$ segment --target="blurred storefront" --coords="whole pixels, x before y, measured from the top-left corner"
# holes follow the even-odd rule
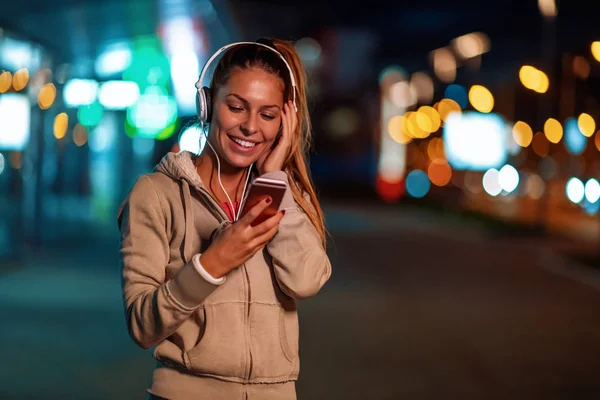
[[[195,86],[201,67],[211,53],[226,43],[239,39],[235,22],[226,10],[215,10],[208,1],[203,8],[181,0],[155,3],[160,19],[150,32],[93,43],[98,50],[92,59],[63,51],[59,53],[0,27],[0,261],[16,258],[25,252],[45,244],[75,244],[88,242],[104,235],[116,239],[116,216],[118,208],[139,175],[150,171],[162,156],[179,145],[186,127],[195,119]],[[191,140],[188,132],[187,143],[199,146],[199,135]]]

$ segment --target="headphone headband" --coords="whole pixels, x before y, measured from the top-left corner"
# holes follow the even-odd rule
[[[208,68],[215,58],[228,49],[235,46],[248,44],[260,46],[268,49],[278,55],[280,59],[284,62],[288,70],[292,87],[292,100],[296,111],[297,111],[296,98],[296,88],[297,90],[295,79],[291,67],[281,53],[277,50],[272,42],[267,39],[262,38],[255,42],[237,42],[226,45],[217,50],[207,61],[202,69],[198,82],[196,83],[196,87],[199,92],[202,90],[202,83],[204,79],[204,76],[208,70]],[[269,45],[264,43],[268,41]]]

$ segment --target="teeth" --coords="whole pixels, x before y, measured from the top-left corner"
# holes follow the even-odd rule
[[[255,146],[257,144],[255,143],[243,140],[236,138],[232,138],[233,141],[239,144],[244,147],[250,148]]]

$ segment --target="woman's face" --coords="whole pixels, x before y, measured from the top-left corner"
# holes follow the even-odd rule
[[[210,127],[209,139],[223,160],[234,167],[241,168],[248,167],[273,145],[280,127],[283,102],[283,81],[277,76],[259,69],[238,69],[233,71],[227,84],[218,89],[214,102],[214,111]]]

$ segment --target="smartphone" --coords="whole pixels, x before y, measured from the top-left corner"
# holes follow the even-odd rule
[[[278,212],[285,193],[287,189],[287,184],[285,181],[258,177],[251,184],[248,193],[243,202],[241,216],[243,216],[253,207],[266,197],[270,196],[272,200],[271,204],[251,223],[251,226],[255,226],[273,216]]]

